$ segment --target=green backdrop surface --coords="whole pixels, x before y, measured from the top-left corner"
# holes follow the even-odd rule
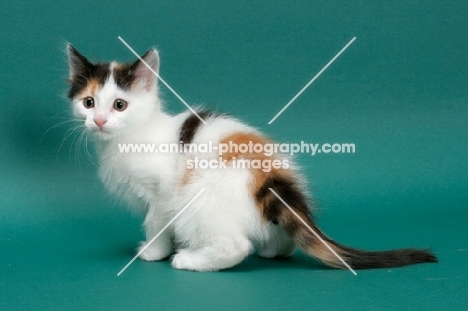
[[[465,310],[468,303],[468,208],[468,52],[468,1],[397,1],[117,1],[82,1],[78,3],[2,2],[0,32],[2,82],[0,88],[0,310],[216,309],[436,309]],[[358,275],[326,268],[299,252],[288,260],[268,260],[253,256],[234,269],[215,273],[195,273],[171,269],[169,261],[153,263],[136,261],[118,278],[116,274],[134,255],[137,244],[143,237],[140,225],[143,215],[133,214],[106,194],[96,175],[96,166],[71,132],[72,124],[63,122],[70,118],[70,105],[67,99],[65,42],[71,42],[92,60],[132,60],[132,54],[116,37],[120,36],[141,54],[153,45],[161,52],[161,75],[188,102],[234,114],[282,142],[355,143],[355,154],[298,155],[298,161],[319,204],[318,223],[334,239],[356,247],[372,249],[407,247],[431,247],[441,262],[394,269],[358,271]],[[355,42],[270,126],[266,123],[355,36]],[[166,110],[177,114],[186,107],[163,86]]]

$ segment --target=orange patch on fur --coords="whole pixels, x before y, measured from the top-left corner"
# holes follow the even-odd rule
[[[120,63],[114,62],[113,65],[113,69],[119,70],[119,69],[123,68],[123,65]]]
[[[242,145],[254,145],[258,144],[263,146],[268,143],[268,140],[256,133],[250,133],[238,132],[225,137],[220,140],[220,144],[227,144],[230,148],[230,146],[237,146],[237,150],[235,147],[231,148],[228,152],[223,153],[221,156],[224,160],[230,161],[235,158],[238,159],[240,158],[252,160],[255,159],[263,159],[268,157],[262,152],[242,152],[239,147]]]
[[[251,161],[255,160],[259,161],[263,164],[265,160],[270,162],[270,171],[264,171],[263,168],[254,168],[250,167],[251,175],[251,180],[249,186],[249,190],[254,198],[256,193],[264,183],[267,178],[280,175],[289,177],[290,173],[284,168],[273,167],[272,163],[277,163],[281,161],[275,154],[269,155],[265,155],[265,145],[271,143],[268,139],[256,133],[237,132],[220,139],[220,144],[224,144],[228,145],[228,151],[220,155],[223,160],[231,161],[236,160],[236,161],[243,160]],[[250,147],[252,152],[241,152],[240,147],[243,144]],[[256,151],[254,147],[256,144],[261,145],[263,151]],[[262,204],[256,204],[262,215],[263,215],[263,208]],[[236,145],[239,149],[230,148],[231,145]]]
[[[88,87],[92,95],[94,95],[96,93],[100,86],[99,81],[96,79],[94,79],[90,81],[89,80]]]
[[[293,238],[306,253],[322,261],[329,266],[342,269],[343,265],[341,262],[330,249],[305,226],[298,220],[296,215],[294,215],[288,211],[288,213],[283,215],[285,216],[288,222],[299,224],[298,228],[295,232]],[[299,211],[296,211],[300,218],[306,222],[315,232],[321,236],[321,237],[330,248],[342,258],[346,258],[346,254],[344,250],[334,242],[326,237],[317,226],[310,221],[308,216]]]
[[[96,94],[100,87],[101,87],[98,79],[91,79],[93,80],[89,80],[87,85],[81,93],[79,97],[80,98],[92,97]]]
[[[182,188],[188,184],[190,182],[194,175],[194,170],[192,169],[186,168],[184,172],[180,181],[179,187]]]

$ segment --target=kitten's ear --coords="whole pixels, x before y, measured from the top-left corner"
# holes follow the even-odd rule
[[[69,76],[71,80],[75,74],[86,72],[87,69],[93,66],[86,58],[82,55],[69,43],[67,45],[67,49],[69,68]]]
[[[154,73],[159,74],[159,55],[156,49],[151,49],[142,56],[143,62],[139,59],[134,65],[135,67],[134,76],[136,81],[140,83],[149,91],[156,86],[157,78]]]

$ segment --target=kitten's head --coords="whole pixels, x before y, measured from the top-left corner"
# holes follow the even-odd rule
[[[156,50],[152,49],[142,56],[143,62],[139,59],[135,63],[120,64],[115,62],[107,63],[91,63],[69,43],[67,49],[69,64],[69,78],[70,88],[67,96],[72,100],[74,116],[84,120],[85,127],[98,138],[102,140],[108,140],[120,134],[139,126],[160,109],[160,104],[157,94],[157,79],[152,70],[157,73],[159,69],[159,57]],[[151,69],[144,64],[150,65]]]

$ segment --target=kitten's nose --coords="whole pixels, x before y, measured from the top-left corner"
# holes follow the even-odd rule
[[[95,118],[94,121],[97,126],[101,129],[102,129],[102,128],[107,121],[105,118],[97,117],[99,118]]]

